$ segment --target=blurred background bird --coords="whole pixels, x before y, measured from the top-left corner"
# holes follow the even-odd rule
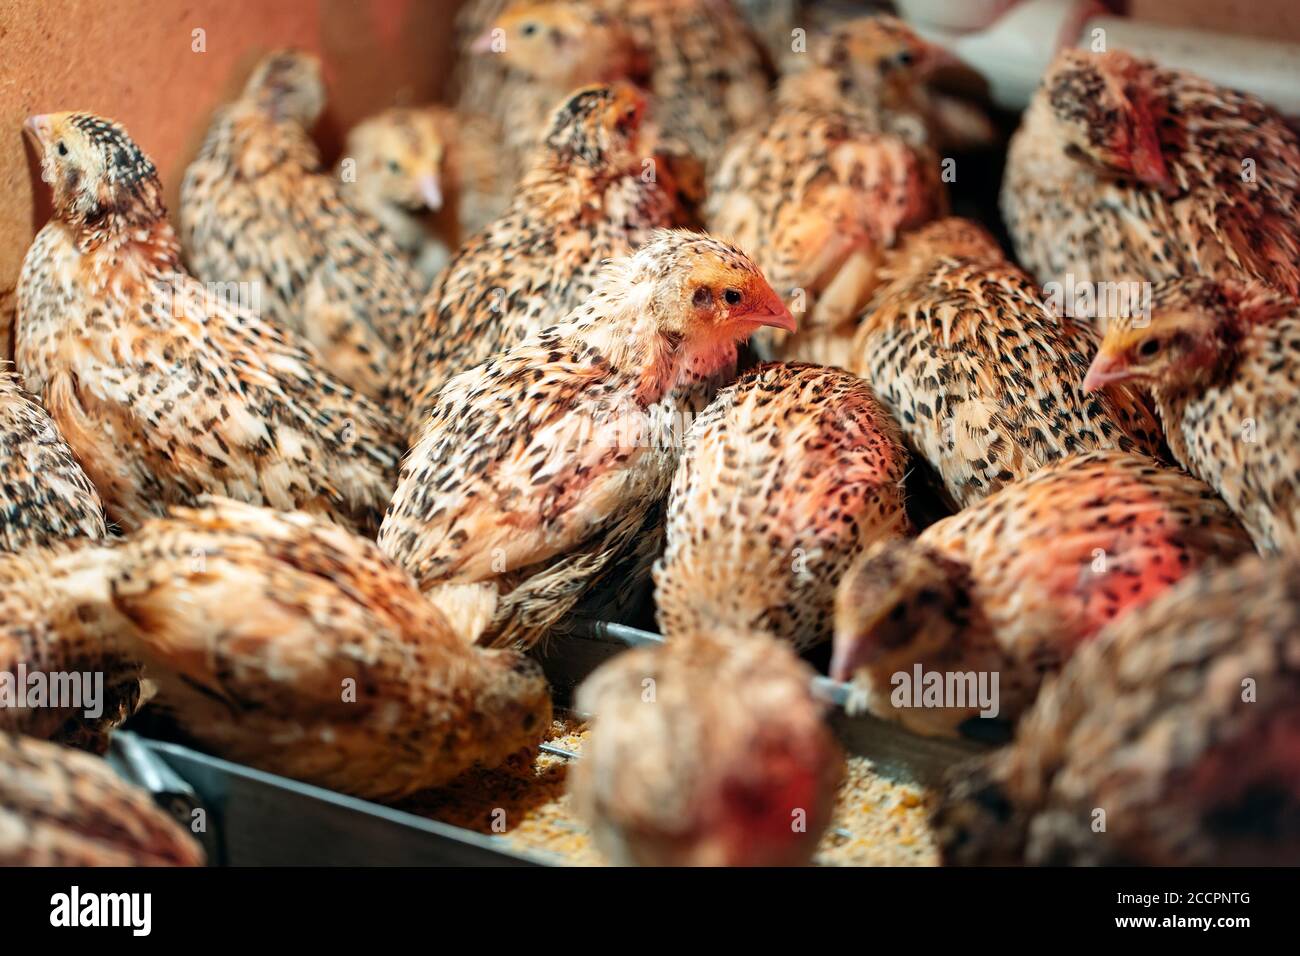
[[[836,33],[813,42],[814,65],[784,78],[777,94],[777,108],[771,119],[736,133],[710,176],[704,214],[709,230],[729,236],[751,252],[800,318],[800,331],[791,338],[768,332],[761,343],[773,356],[849,367],[856,321],[876,287],[881,256],[902,233],[947,212],[947,195],[939,177],[939,157],[924,145],[885,132],[884,108],[877,93],[863,91],[853,81],[856,71],[876,68],[849,57],[842,48],[857,35]],[[902,83],[920,83],[924,68],[918,52],[914,69],[897,64],[893,44],[883,44],[879,72],[898,72]],[[883,21],[872,18],[843,29],[869,32],[878,41]],[[918,48],[927,46],[913,36]]]
[[[633,255],[607,264],[592,295],[564,321],[448,381],[403,467],[397,492],[379,534],[380,547],[407,567],[465,638],[495,644],[534,644],[583,597],[594,577],[638,544],[647,517],[666,493],[676,456],[680,405],[696,385],[735,368],[737,343],[765,325],[793,328],[793,318],[752,261],[737,249],[712,238],[684,231],[660,230]]]
[[[575,813],[590,826],[594,840],[606,858],[620,865],[689,866],[783,866],[808,864],[828,823],[844,760],[810,687],[813,671],[786,645],[763,634],[721,636],[711,632],[680,633],[662,646],[630,649],[604,664],[578,689],[577,709],[595,715],[592,733],[569,777]]]
[[[308,132],[326,105],[320,62],[307,54],[286,50],[270,54],[257,66],[239,99],[217,112],[196,160],[187,169],[181,192],[181,219],[186,258],[198,279],[211,283],[248,283],[256,291],[262,315],[312,342],[333,374],[371,397],[382,394],[405,345],[423,283],[379,221],[345,201],[339,180],[325,167]]]
[[[517,751],[537,744],[551,724],[551,701],[540,667],[515,651],[484,651],[463,642],[402,570],[387,559],[372,542],[304,514],[282,513],[227,500],[213,499],[146,524],[115,551],[107,576],[114,606],[132,625],[118,641],[139,655],[160,693],[150,705],[164,711],[187,739],[220,756],[350,794],[385,801],[444,783],[476,764],[492,768]]]
[[[0,732],[0,866],[120,867],[127,866],[203,866],[206,857],[200,845],[178,823],[156,806],[148,793],[127,783],[103,760],[53,744],[20,735]]]
[[[106,571],[113,552],[109,543],[83,538],[44,547],[31,547],[16,553],[0,555],[0,672],[10,689],[1,698],[23,693],[24,700],[11,699],[12,707],[0,703],[0,730],[15,731],[99,753],[107,751],[110,733],[136,711],[148,693],[141,683],[140,662],[115,642],[126,623],[111,604]],[[29,699],[33,679],[44,685],[44,699]]]
[[[447,107],[431,105],[414,107],[394,107],[375,114],[350,129],[336,173],[346,201],[376,219],[428,284],[440,273],[464,237],[477,231],[504,211],[502,174],[490,124],[474,117],[461,116]]]
[[[11,552],[77,537],[99,538],[108,533],[100,496],[46,412],[22,386],[13,370],[0,363],[0,552]]]
[[[1300,294],[1300,143],[1280,115],[1252,96],[1216,85],[1192,73],[1161,67],[1118,50],[1100,54],[1070,49],[1061,53],[1042,81],[1010,146],[1001,198],[1002,210],[1020,261],[1042,281],[1108,282],[1166,279],[1189,273],[1224,279],[1246,273],[1292,295]]]
[[[1091,330],[1049,310],[1030,278],[1006,260],[995,241],[978,225],[958,219],[943,219],[909,235],[887,261],[884,278],[859,327],[853,346],[853,370],[867,379],[902,428],[905,441],[935,471],[950,501],[963,508],[1066,454],[1104,448],[1160,455],[1160,426],[1139,398],[1124,388],[1102,395],[1085,394],[1084,379],[1096,341]]]
[[[1116,621],[1072,659],[1021,722],[1015,743],[976,764],[957,767],[934,820],[945,863],[971,865],[1286,866],[1300,857],[1300,793],[1296,786],[1300,748],[1300,560],[1291,555],[1271,560],[1249,557],[1235,565],[1193,575],[1143,608]]]
[[[845,372],[814,365],[766,364],[749,371],[717,397],[687,431],[668,500],[666,548],[654,571],[656,606],[661,633],[668,637],[726,629],[772,635],[801,649],[832,638],[835,585],[860,551],[878,539],[900,536],[909,529],[902,484],[907,461],[898,429],[861,379]]]
[[[1182,465],[1214,487],[1245,524],[1261,551],[1300,549],[1300,405],[1300,302],[1256,281],[1217,281],[1202,277],[1188,277],[1155,284],[1149,311],[1111,321],[1085,381],[1086,387],[1100,392],[1126,383],[1147,389],[1155,400],[1172,454]]]
[[[833,678],[855,681],[870,712],[925,734],[980,733],[979,706],[895,707],[893,676],[901,672],[997,674],[997,721],[1014,721],[1033,700],[1040,682],[1109,622],[1144,605],[1200,566],[1228,561],[1252,551],[1249,538],[1220,498],[1202,482],[1143,456],[1104,451],[1066,457],[931,526],[914,541],[885,542],[869,552],[842,581],[837,597]]]
[[[226,302],[184,271],[175,232],[167,222],[155,167],[124,130],[111,121],[84,112],[33,116],[26,127],[40,149],[45,177],[53,186],[53,215],[27,252],[19,285],[15,358],[25,383],[40,398],[102,496],[109,517],[128,532],[172,503],[190,503],[207,491],[278,508],[307,510],[362,530],[373,530],[390,497],[400,451],[393,425],[378,408],[324,371],[314,350],[251,312]]]
[[[424,302],[423,312],[397,391],[403,397],[408,435],[414,442],[446,380],[517,344],[530,334],[554,324],[585,299],[603,260],[629,254],[657,228],[670,225],[677,219],[672,188],[662,177],[645,179],[639,135],[645,105],[642,97],[627,85],[587,87],[573,94],[553,115],[547,136],[504,216],[467,240]]]

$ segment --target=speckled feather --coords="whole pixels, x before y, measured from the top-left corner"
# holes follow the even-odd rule
[[[671,189],[661,182],[644,182],[636,138],[644,101],[628,87],[591,87],[576,93],[555,112],[547,141],[504,216],[464,243],[428,296],[398,388],[404,399],[408,432],[414,439],[447,379],[522,341],[530,334],[556,323],[587,296],[603,260],[629,253],[648,238],[654,229],[672,224],[676,215]]]
[[[734,373],[737,341],[747,329],[735,326],[721,302],[722,285],[744,292],[737,308],[783,309],[755,266],[739,250],[698,234],[663,230],[631,257],[608,264],[592,296],[561,323],[449,381],[403,467],[397,493],[380,532],[380,546],[402,562],[427,591],[478,593],[483,612],[449,612],[461,633],[490,642],[533,644],[583,596],[594,576],[633,547],[650,511],[666,492],[674,465],[679,417],[718,374]],[[693,312],[696,280],[708,288],[708,302]]]
[[[201,866],[205,855],[193,837],[156,805],[149,793],[128,784],[103,760],[27,737],[0,732],[0,866]]]
[[[933,466],[953,502],[963,507],[1069,453],[1108,448],[1159,454],[1161,433],[1152,413],[1125,388],[1103,396],[1084,394],[1083,382],[1095,343],[1092,331],[1050,313],[1030,279],[1005,259],[993,239],[972,223],[947,218],[913,233],[891,257],[885,279],[861,324],[854,343],[854,371],[866,378],[902,428],[907,445]]]
[[[1216,489],[1239,516],[1262,551],[1297,550],[1300,546],[1300,405],[1300,301],[1274,292],[1260,282],[1223,282],[1191,277],[1158,283],[1153,290],[1149,320],[1120,319],[1111,323],[1093,365],[1150,390],[1165,428],[1169,447],[1177,460]]]
[[[256,283],[261,314],[314,344],[331,373],[368,395],[381,395],[403,351],[424,284],[378,221],[345,202],[340,184],[324,166],[307,132],[323,105],[324,92],[316,62],[305,55],[284,51],[269,55],[258,67],[240,99],[218,111],[197,157],[187,169],[181,192],[181,218],[186,256],[197,278],[213,283]]]
[[[724,389],[687,432],[669,497],[666,549],[654,572],[659,629],[667,636],[723,629],[767,634],[803,648],[832,638],[835,585],[856,556],[873,541],[907,532],[902,483],[907,461],[898,429],[863,381],[848,373],[813,365],[767,364],[745,373],[734,385]]]
[[[1162,68],[1119,52],[1098,55],[1068,50],[1057,59],[1032,101],[1010,146],[1002,194],[1002,209],[1020,261],[1044,282],[1072,275],[1077,283],[1155,280],[1191,273],[1220,278],[1247,273],[1293,294],[1300,294],[1300,143],[1279,114],[1250,95],[1220,87],[1189,72]],[[1124,148],[1125,124],[1133,121],[1135,99],[1148,118],[1138,124],[1152,130],[1170,182],[1163,187],[1139,181],[1123,166],[1132,156],[1132,147]]]
[[[1247,558],[1232,567],[1195,575],[1147,606],[1116,622],[1072,660],[1022,721],[1014,744],[976,764],[957,767],[934,824],[948,864],[1007,865],[1290,866],[1300,855],[1300,588],[1300,559],[1293,555],[1275,559]],[[1105,829],[1097,830],[1098,810],[1104,812]]]
[[[14,373],[0,363],[0,552],[11,552],[77,537],[101,538],[107,531],[101,498],[46,412],[22,387]]]
[[[185,734],[221,756],[347,793],[387,800],[446,782],[475,763],[492,767],[514,752],[537,743],[551,722],[550,696],[538,666],[512,651],[484,651],[464,644],[404,572],[385,557],[372,542],[303,514],[288,514],[219,499],[147,524],[119,548],[108,580],[115,607],[134,625],[123,644],[137,651],[160,689],[155,705],[169,711]]]
[[[876,547],[845,579],[838,595],[834,673],[839,679],[856,678],[872,712],[925,733],[952,733],[980,708],[896,709],[890,703],[891,675],[920,663],[926,671],[999,672],[999,720],[1014,720],[1032,701],[1043,676],[1054,671],[1110,621],[1144,605],[1197,568],[1251,553],[1250,539],[1221,500],[1202,482],[1143,456],[1107,451],[1067,457],[926,529],[916,541]]]
[[[184,271],[175,234],[167,222],[152,164],[125,189],[115,180],[118,155],[149,163],[121,127],[85,114],[59,114],[51,137],[72,143],[73,155],[46,159],[57,182],[54,218],[41,230],[25,258],[18,291],[17,362],[26,384],[38,395],[101,494],[110,518],[129,531],[174,503],[189,503],[205,491],[284,509],[305,509],[361,529],[372,529],[390,497],[400,452],[392,424],[378,408],[326,374],[311,348],[253,314],[206,295],[203,286]],[[83,206],[94,193],[111,212],[88,222]]]

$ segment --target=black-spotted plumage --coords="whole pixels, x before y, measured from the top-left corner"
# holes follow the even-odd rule
[[[289,50],[270,54],[256,69],[239,99],[217,112],[199,153],[186,172],[181,192],[181,222],[186,256],[197,278],[209,283],[244,283],[250,303],[267,319],[302,336],[316,348],[332,374],[370,396],[382,395],[402,354],[424,283],[377,220],[346,202],[339,182],[323,164],[308,131],[325,105],[319,65],[313,58]]]
[[[1006,260],[995,241],[977,225],[947,218],[922,228],[905,240],[886,265],[886,282],[878,291],[860,325],[854,344],[854,371],[864,376],[900,425],[908,446],[932,466],[955,504],[964,507],[1070,453],[1109,448],[1160,455],[1161,435],[1152,413],[1128,389],[1101,396],[1086,394],[1083,383],[1096,341],[1093,331],[1050,312],[1030,278]]]
[[[504,215],[464,243],[427,297],[397,389],[405,404],[407,430],[413,440],[435,403],[439,391],[449,378],[520,342],[529,334],[556,323],[585,298],[604,259],[628,254],[648,238],[654,229],[672,224],[676,214],[671,191],[663,183],[645,180],[637,139],[645,102],[628,86],[586,88],[572,95],[554,114],[546,141]]]
[[[1165,68],[1120,51],[1097,54],[1068,49],[1049,69],[1010,145],[1000,203],[1020,261],[1042,281],[1111,282],[1166,279],[1189,273],[1224,279],[1245,273],[1293,295],[1300,294],[1300,143],[1281,115],[1251,95],[1215,85],[1189,71]]]
[[[1273,559],[1245,558],[1236,565],[1194,575],[1142,609],[1118,620],[1076,656],[1021,722],[1014,744],[978,762],[955,767],[934,822],[944,861],[951,865],[1292,866],[1300,856],[1300,573],[1300,559],[1293,555]]]
[[[849,373],[814,365],[778,364],[759,365],[722,391],[687,432],[669,497],[666,548],[654,571],[656,604],[661,632],[667,636],[723,630],[767,635],[790,642],[801,649],[832,637],[835,585],[859,552],[877,539],[905,534],[908,528],[902,484],[907,461],[898,429],[864,381]]]
[[[13,371],[0,364],[0,552],[11,552],[77,537],[101,538],[107,531],[101,498],[45,410],[23,389]]]
[[[793,319],[750,260],[735,248],[700,234],[661,230],[632,256],[609,263],[589,299],[562,322],[456,376],[444,386],[403,467],[398,489],[380,532],[379,545],[408,568],[464,635],[495,643],[535,643],[583,596],[600,573],[641,546],[641,532],[667,489],[675,458],[682,413],[715,378],[734,368],[738,340],[766,323],[792,328]]]

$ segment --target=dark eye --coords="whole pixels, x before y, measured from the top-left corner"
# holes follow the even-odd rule
[[[735,306],[741,302],[743,297],[741,291],[734,289],[727,289],[724,294],[724,298],[727,304]]]
[[[538,30],[537,24],[529,23],[522,26],[521,32],[525,36],[532,36],[536,34]]]
[[[63,141],[59,141],[57,144],[57,151],[60,156],[64,156],[68,155],[68,149]]]
[[[904,50],[897,54],[896,61],[899,65],[906,67],[912,65],[915,61],[915,55],[909,50]]]
[[[706,287],[697,287],[693,295],[693,304],[697,307],[702,307],[711,304],[713,298],[711,290]]]
[[[1162,346],[1158,339],[1148,339],[1142,343],[1139,349],[1139,354],[1144,357],[1151,357],[1157,354]]]
[[[387,167],[390,172],[397,173],[401,171],[401,165],[395,160],[387,160]]]

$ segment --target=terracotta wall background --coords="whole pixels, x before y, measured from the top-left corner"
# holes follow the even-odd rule
[[[173,210],[182,173],[200,143],[212,110],[237,90],[260,53],[286,44],[313,50],[324,57],[331,104],[317,133],[327,151],[336,149],[340,132],[365,115],[396,102],[436,99],[448,71],[451,46],[450,25],[457,0],[23,0],[0,0],[0,357],[9,357],[8,332],[18,271],[27,246],[48,217],[46,190],[21,131],[22,119],[33,113],[83,108],[122,121],[158,165]],[[194,30],[204,30],[205,52],[194,52]]]

